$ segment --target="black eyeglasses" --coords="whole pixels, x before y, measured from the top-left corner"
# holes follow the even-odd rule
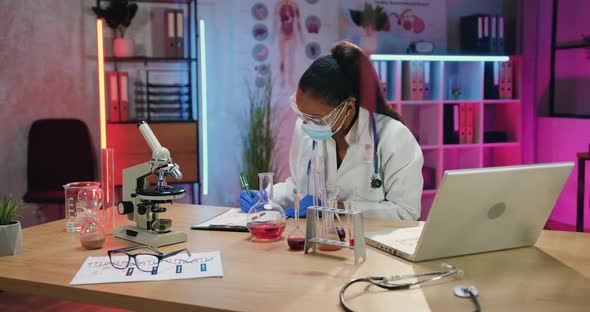
[[[171,252],[172,253],[164,254],[151,246],[134,246],[125,248],[107,251],[112,266],[117,269],[123,269],[128,268],[133,258],[136,267],[140,270],[146,272],[157,272],[159,265],[161,261],[186,251],[190,258],[190,252],[186,248]],[[154,253],[138,253],[130,254],[131,251],[139,250],[142,249],[148,249]]]

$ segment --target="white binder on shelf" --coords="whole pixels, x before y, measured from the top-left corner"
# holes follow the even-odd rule
[[[129,108],[128,77],[128,72],[118,72],[119,94],[119,109],[120,121],[129,121]]]
[[[176,28],[175,15],[175,11],[170,9],[165,11],[165,19],[166,29],[165,27],[166,35],[166,57],[176,57],[177,50],[176,47],[177,44],[176,39]]]
[[[176,32],[175,36],[176,40],[176,57],[183,58],[185,57],[185,47],[184,40],[185,36],[184,31],[184,12],[181,10],[177,10],[175,13]]]

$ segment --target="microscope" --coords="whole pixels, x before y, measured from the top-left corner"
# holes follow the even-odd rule
[[[135,223],[118,227],[115,231],[116,237],[142,244],[157,247],[183,242],[187,240],[186,233],[172,230],[172,220],[159,218],[159,214],[164,213],[167,209],[160,204],[172,203],[172,200],[184,197],[185,189],[166,185],[166,176],[172,176],[178,180],[183,177],[177,164],[172,162],[169,150],[161,145],[145,121],[139,121],[138,127],[144,138],[152,150],[152,160],[127,168],[123,170],[123,200],[117,206],[119,213],[127,216],[128,220]],[[157,185],[150,185],[146,179],[152,174],[157,177]]]

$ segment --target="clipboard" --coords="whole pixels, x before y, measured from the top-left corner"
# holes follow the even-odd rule
[[[232,208],[224,212],[211,218],[199,224],[191,226],[191,229],[196,230],[228,231],[237,232],[249,232],[247,225],[247,213],[242,212],[240,208]]]

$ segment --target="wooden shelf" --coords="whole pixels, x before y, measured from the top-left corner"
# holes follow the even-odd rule
[[[443,145],[443,149],[464,149],[477,148],[481,147],[481,144],[477,143],[473,143],[475,144],[445,144]]]
[[[465,100],[460,99],[456,100],[446,99],[442,102],[444,102],[444,104],[451,104],[464,103],[468,103],[477,104],[483,102],[483,100],[471,99],[463,99]]]
[[[190,4],[191,2],[191,0],[133,0],[133,2],[142,3],[162,3],[175,4],[173,3],[182,4]],[[112,0],[99,0],[102,2],[109,2]]]
[[[439,145],[431,145],[425,144],[427,145],[420,145],[421,149],[424,150],[435,150],[439,148]]]
[[[494,97],[493,93],[486,92],[486,78],[490,74],[484,61],[463,62],[453,61],[426,61],[413,67],[419,77],[429,77],[423,80],[425,89],[428,82],[428,91],[422,99],[411,91],[421,86],[411,86],[412,83],[419,83],[420,78],[413,77],[412,64],[406,61],[395,60],[377,61],[378,75],[386,88],[387,104],[397,108],[406,125],[418,140],[423,154],[425,168],[431,168],[437,188],[446,170],[515,165],[522,163],[522,133],[521,82],[522,62],[520,56],[511,56],[513,75],[512,81],[513,99],[489,99],[484,97]],[[458,142],[460,120],[473,124],[473,130],[468,131],[472,144],[442,144],[446,142]],[[421,219],[427,216],[436,189],[427,189],[423,191]],[[484,133],[496,132],[505,134],[507,142],[484,143]],[[461,89],[461,98],[455,99],[451,92],[454,87]],[[461,120],[460,104],[468,104],[465,117]],[[419,75],[421,68],[424,76]]]
[[[495,143],[483,143],[484,147],[520,147],[521,144],[518,142],[499,142]]]
[[[167,57],[158,57],[136,56],[130,57],[105,57],[105,62],[132,63],[138,63],[161,62],[186,62],[197,61],[197,58],[189,58]]]
[[[518,99],[485,99],[483,100],[484,104],[519,104],[522,102]]]
[[[107,124],[136,124],[140,121],[145,121],[149,123],[149,124],[174,123],[197,123],[197,121],[195,120],[154,120],[140,119],[138,120],[133,120],[114,122],[108,121]]]
[[[438,104],[442,101],[440,100],[402,100],[400,103],[403,105],[427,105]]]

